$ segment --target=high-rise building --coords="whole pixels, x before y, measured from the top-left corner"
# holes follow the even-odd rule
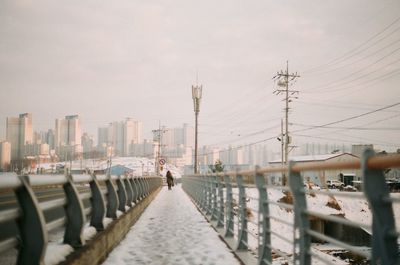
[[[98,130],[98,141],[97,146],[99,147],[103,147],[108,144],[109,140],[108,131],[109,133],[109,127],[99,127]]]
[[[82,151],[81,140],[81,124],[80,120],[79,115],[70,115],[65,117],[65,119],[56,119],[55,124],[55,143],[56,151],[59,156],[62,160],[72,160],[77,158]]]
[[[28,113],[24,113],[19,115],[19,117],[8,117],[6,123],[6,137],[7,141],[11,144],[11,160],[15,160],[22,159],[24,156],[25,149],[25,145],[33,143],[32,115],[32,114]]]
[[[98,147],[103,148],[106,146],[112,146],[114,155],[127,156],[132,155],[133,151],[133,145],[138,144],[143,142],[143,125],[141,121],[137,121],[130,118],[128,118],[124,121],[119,121],[110,123],[108,127],[100,127],[98,130]]]
[[[79,115],[68,115],[70,116],[65,116],[65,119],[56,119],[55,130],[55,142],[57,147],[62,146],[74,146],[81,145],[81,124],[80,120]]]
[[[168,148],[174,148],[177,146],[181,146],[182,144],[185,148],[188,147],[194,147],[194,128],[190,126],[187,126],[189,125],[184,123],[182,127],[172,128],[165,128],[163,129],[162,140],[162,145]],[[157,129],[154,133],[154,140],[158,140],[158,133]]]
[[[124,122],[120,121],[122,122],[112,122],[109,127],[109,134],[108,132],[109,139],[109,143],[113,148],[113,153],[118,156],[123,156],[124,154],[124,133],[125,129],[124,126]]]
[[[93,136],[89,135],[88,133],[84,133],[81,138],[82,147],[83,151],[83,157],[86,158],[90,158],[91,153],[93,152],[94,142]]]
[[[11,158],[11,145],[9,142],[5,141],[0,141],[0,171],[8,171],[10,166]]]
[[[133,120],[134,119],[128,118],[127,118],[124,124],[124,145],[123,147],[124,155],[130,155],[133,145],[134,144],[142,143],[143,141],[143,137],[142,139],[143,133],[143,126],[142,122]]]

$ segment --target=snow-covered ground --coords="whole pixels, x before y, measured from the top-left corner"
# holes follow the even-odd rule
[[[175,264],[179,265],[188,264],[202,264],[227,265],[240,264],[228,248],[220,239],[215,231],[195,207],[179,185],[169,191],[165,186],[158,195],[145,211],[122,242],[110,254],[104,265],[143,264]]]
[[[125,167],[131,169],[134,176],[139,176],[147,174],[155,174],[154,159],[150,159],[145,157],[112,157],[112,166],[120,165]],[[109,165],[107,159],[85,159],[83,160],[76,160],[71,162],[72,169],[75,170],[83,169],[96,170],[103,170],[107,169]],[[160,172],[164,177],[168,169],[172,174],[176,178],[181,178],[182,170],[178,168],[171,164],[167,164],[163,166],[163,170]],[[62,166],[66,165],[68,168],[70,162],[69,161],[65,162],[43,163],[39,166],[47,171],[51,171],[51,169],[56,169],[57,165]]]

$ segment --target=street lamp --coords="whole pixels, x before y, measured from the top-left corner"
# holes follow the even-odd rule
[[[202,95],[202,85],[198,86],[197,84],[196,86],[192,86],[192,97],[194,105],[195,119],[195,149],[194,168],[194,173],[197,174],[198,172],[198,116],[200,109],[200,102]]]

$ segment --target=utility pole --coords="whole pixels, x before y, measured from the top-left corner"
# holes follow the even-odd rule
[[[196,86],[192,85],[192,97],[194,106],[195,120],[195,143],[194,164],[194,174],[198,174],[198,124],[198,117],[200,110],[200,103],[202,96],[202,85],[198,85],[198,75],[196,75]]]
[[[159,166],[159,162],[161,157],[161,153],[162,139],[162,134],[166,132],[166,130],[165,129],[161,129],[161,124],[159,121],[159,129],[157,130],[152,130],[153,133],[158,133],[156,134],[157,136],[158,146],[157,151],[155,165],[155,169],[157,176],[159,176],[160,170]]]
[[[286,66],[286,71],[281,71],[276,74],[273,79],[278,81],[277,83],[279,88],[272,92],[277,95],[284,94],[285,96],[284,101],[285,99],[285,130],[284,137],[281,138],[284,144],[284,164],[287,165],[288,159],[289,149],[289,145],[291,141],[289,134],[289,127],[288,129],[289,121],[289,103],[293,101],[291,100],[299,98],[295,95],[298,95],[299,91],[295,90],[289,90],[289,82],[293,81],[300,76],[296,73],[298,72],[289,74],[288,60]],[[282,180],[282,186],[287,184],[286,174],[284,173]]]

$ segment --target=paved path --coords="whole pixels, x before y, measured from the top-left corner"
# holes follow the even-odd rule
[[[218,235],[199,212],[186,194],[179,185],[171,190],[164,187],[153,201],[148,207],[123,241],[110,254],[104,265],[143,264],[151,264],[158,265],[171,264],[182,265],[186,264],[193,265],[231,265],[240,264],[231,252],[219,238]]]

